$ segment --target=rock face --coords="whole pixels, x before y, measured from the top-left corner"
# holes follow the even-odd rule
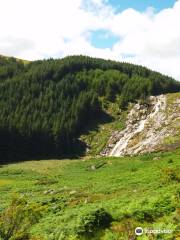
[[[170,107],[167,103],[167,95],[162,95],[158,96],[150,96],[148,104],[135,104],[128,115],[126,124],[126,128],[121,132],[115,131],[110,138],[108,142],[106,147],[101,154],[103,155],[116,156],[120,156],[138,154],[149,152],[157,151],[158,149],[162,148],[164,141],[167,137],[177,134],[176,129],[172,127],[175,123],[176,127],[179,122],[180,124],[180,103],[178,98]]]

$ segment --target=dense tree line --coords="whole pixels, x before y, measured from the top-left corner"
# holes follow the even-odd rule
[[[157,95],[163,93],[180,91],[180,84],[171,78],[150,70],[144,67],[130,64],[81,56],[73,56],[58,60],[52,59],[32,62],[26,65],[12,58],[6,59],[0,56],[0,162],[6,162],[19,159],[44,157],[48,156],[54,157],[77,152],[77,139],[83,128],[91,118],[99,117],[102,112],[102,102],[104,98],[107,101],[119,101],[120,108],[125,108],[129,102],[152,95]]]
[[[22,61],[18,61],[14,58],[6,58],[0,55],[0,81],[7,80],[5,79],[11,78],[19,73],[21,73],[23,71],[24,67],[24,65]]]

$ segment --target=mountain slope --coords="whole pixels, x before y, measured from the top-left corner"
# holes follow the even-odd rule
[[[119,109],[125,109],[129,102],[133,102],[139,99],[146,99],[147,96],[180,91],[180,84],[171,78],[150,70],[144,67],[130,64],[104,60],[81,56],[75,56],[57,60],[48,60],[32,62],[26,65],[15,59],[0,59],[0,136],[1,134],[0,145],[1,149],[0,156],[0,162],[14,161],[24,159],[41,158],[58,157],[67,154],[82,154],[86,148],[85,143],[79,141],[79,137],[87,124],[94,119],[96,126],[103,117],[107,119],[110,117],[105,110],[105,106],[115,102]]]
[[[141,153],[157,151],[171,149],[175,147],[180,147],[180,92],[175,94],[170,94],[157,96],[155,97],[151,96],[147,102],[143,104],[138,103],[133,106],[127,117],[126,128],[122,131],[115,131],[112,135],[108,142],[107,146],[102,153],[103,155],[118,156],[137,154]]]
[[[0,82],[9,78],[11,78],[21,73],[24,69],[24,64],[28,61],[13,58],[2,56],[0,54]]]

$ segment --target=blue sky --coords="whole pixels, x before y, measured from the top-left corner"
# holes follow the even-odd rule
[[[180,29],[178,25],[180,21],[180,0],[81,0],[6,0],[0,0],[0,54],[30,60],[49,58],[61,58],[70,55],[85,55],[139,64],[168,75],[180,81]],[[148,7],[153,7],[155,11],[147,11]]]
[[[108,32],[103,30],[99,30],[97,31],[93,31],[91,37],[91,43],[94,47],[103,49],[106,48],[111,48],[115,43],[119,41],[119,38]]]
[[[121,11],[128,8],[133,8],[139,11],[143,11],[146,10],[147,7],[153,7],[158,11],[159,11],[165,8],[172,7],[175,2],[175,0],[108,0],[109,5],[110,4],[119,11]]]
[[[138,11],[143,12],[149,7],[153,7],[156,13],[164,9],[172,7],[176,1],[177,0],[107,0],[106,2],[112,6],[116,11],[117,13],[120,12],[121,12],[129,8],[132,8]],[[91,43],[94,47],[99,48],[112,48],[115,43],[119,41],[119,39],[115,36],[105,31],[99,30],[100,31],[96,31],[92,32],[91,39]]]

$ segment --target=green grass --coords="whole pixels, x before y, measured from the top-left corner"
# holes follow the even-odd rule
[[[113,103],[106,102],[104,99],[101,99],[103,106],[104,112],[107,114],[99,120],[101,121],[97,125],[97,120],[95,119],[88,123],[86,127],[88,130],[85,129],[85,133],[81,135],[80,139],[88,145],[89,150],[87,153],[88,156],[96,156],[100,154],[100,153],[105,147],[110,137],[114,131],[121,131],[124,127],[125,129],[125,123],[127,115],[127,111],[122,111],[122,113],[119,109],[118,100]],[[109,116],[109,120],[108,118],[107,116]]]
[[[27,196],[29,202],[38,203],[46,208],[39,223],[32,227],[31,231],[33,235],[38,236],[45,240],[70,239],[100,239],[104,240],[119,239],[131,239],[134,234],[135,227],[140,226],[147,228],[173,229],[174,233],[170,234],[151,238],[145,235],[136,239],[179,239],[178,225],[180,216],[178,211],[178,198],[180,194],[180,188],[179,184],[180,178],[179,174],[180,166],[179,162],[180,158],[180,149],[172,152],[147,154],[140,156],[117,158],[101,158],[85,160],[49,160],[22,162],[20,163],[1,166],[0,171],[0,211],[3,211],[9,204],[11,196],[14,192]],[[113,217],[110,227],[96,229],[93,233],[83,235],[78,233],[84,229],[82,225],[93,212],[102,208]]]
[[[168,109],[167,107],[168,115],[170,115],[171,116],[173,111],[177,112],[176,113],[176,118],[173,118],[172,121],[168,127],[169,128],[173,131],[173,133],[172,135],[165,138],[164,140],[164,144],[167,145],[173,145],[180,146],[180,116],[179,118],[180,106],[179,102],[180,100],[180,93],[174,93],[172,94],[167,94],[167,101]]]

